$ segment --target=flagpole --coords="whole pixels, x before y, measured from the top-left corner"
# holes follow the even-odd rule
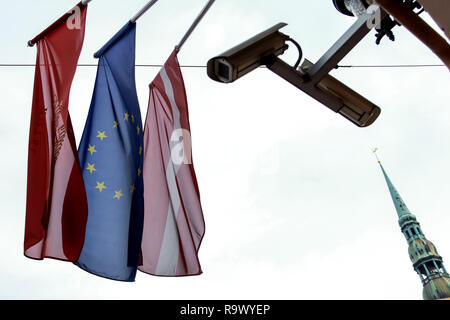
[[[30,39],[27,43],[28,47],[33,47],[38,41],[52,30],[57,26],[65,22],[71,15],[72,17],[72,12],[68,12],[51,25],[37,36],[31,40]],[[88,3],[92,1],[93,0],[82,0],[81,3],[82,7],[87,6]]]
[[[186,33],[182,39],[176,47],[175,47],[178,52],[189,37],[202,19],[206,14],[214,2],[216,0],[209,0],[209,1],[205,7],[203,9],[196,19]]]
[[[130,19],[131,22],[134,23],[147,11],[159,0],[152,0],[143,7],[135,16]]]

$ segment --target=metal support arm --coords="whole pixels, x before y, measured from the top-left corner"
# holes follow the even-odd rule
[[[273,55],[264,58],[264,64],[273,72],[335,112],[340,114],[344,117],[358,126],[365,127],[373,123],[377,118],[381,112],[380,108],[329,74],[348,53],[370,32],[373,27],[386,16],[386,13],[381,11],[378,5],[373,5],[364,13],[358,19],[318,61],[314,64],[306,60],[301,67],[297,70],[280,59]]]
[[[370,10],[373,14],[367,12],[360,16],[357,20],[337,41],[314,65],[308,72],[307,76],[311,81],[311,85],[314,85],[321,81],[331,70],[335,69],[338,64],[372,29],[375,25],[373,21],[378,13],[380,21],[387,14],[383,11],[379,11],[380,9],[378,5],[372,5]]]

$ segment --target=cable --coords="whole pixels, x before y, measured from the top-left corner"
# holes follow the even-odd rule
[[[303,56],[303,53],[301,47],[294,39],[290,38],[288,38],[287,41],[292,42],[296,47],[298,49],[299,55],[298,59],[293,67],[296,71],[300,63]]]
[[[430,67],[445,67],[445,64],[397,64],[395,65],[340,65],[336,66],[336,69],[341,68],[407,68]],[[0,64],[0,67],[35,67],[35,64]],[[137,67],[160,68],[164,65],[157,64],[138,64],[134,65]],[[180,68],[206,68],[206,66],[202,65],[181,65]],[[98,64],[78,64],[78,67],[98,67]],[[299,63],[299,61],[296,62]]]
[[[342,68],[410,68],[429,67],[445,67],[445,65],[443,64],[407,64],[399,65],[401,64],[397,65],[338,65],[335,69]]]
[[[35,64],[0,64],[0,67],[34,67],[37,65]],[[159,68],[163,67],[163,65],[157,64],[136,64],[135,67],[150,67]],[[186,68],[206,68],[206,66],[198,65],[183,65],[179,67]],[[76,66],[81,67],[98,67],[98,64],[79,64]]]

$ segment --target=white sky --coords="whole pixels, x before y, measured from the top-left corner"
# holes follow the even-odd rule
[[[382,108],[380,118],[369,128],[359,129],[267,70],[257,70],[228,86],[208,79],[205,69],[183,69],[188,97],[193,144],[193,154],[206,222],[206,234],[199,253],[204,275],[188,278],[159,278],[139,273],[135,283],[120,283],[93,276],[68,263],[49,260],[42,262],[27,259],[23,255],[28,136],[34,74],[34,68],[0,68],[0,145],[3,153],[0,162],[0,248],[2,255],[0,266],[0,299],[56,299],[281,299],[421,299],[422,285],[409,260],[406,241],[401,233],[387,187],[370,148],[376,147],[387,171],[409,208],[417,216],[427,238],[434,243],[450,270],[450,254],[448,201],[450,172],[448,168],[450,128],[448,124],[450,95],[448,70],[443,67],[408,69],[337,69],[332,74]],[[199,64],[281,21],[290,24],[282,30],[300,43],[306,58],[315,62],[355,20],[336,12],[331,1],[264,1],[218,0],[179,54],[181,64]],[[0,63],[35,63],[36,48],[26,48],[26,43],[75,4],[75,0],[1,1],[1,5],[8,8],[0,22],[3,44],[0,53]],[[137,64],[162,64],[207,0],[161,0],[137,24]],[[403,28],[395,28],[396,42],[385,40],[377,47],[372,32],[343,60],[342,64],[387,64],[442,63],[427,48]],[[144,5],[146,1],[93,0],[89,7],[85,44],[79,63],[95,63],[92,55]],[[93,90],[96,67],[78,69],[72,88],[70,110],[78,142],[81,137]],[[149,84],[159,70],[155,68],[138,68],[136,80],[143,118],[147,110]],[[297,51],[292,47],[283,58],[290,63],[295,63]]]

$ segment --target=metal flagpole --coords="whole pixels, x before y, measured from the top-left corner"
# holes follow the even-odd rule
[[[129,20],[133,23],[134,23],[148,10],[159,0],[152,0],[143,7],[134,17]]]
[[[124,27],[119,30],[114,37],[109,40],[101,49],[94,54],[94,58],[99,58],[103,53],[121,37],[124,33],[128,31],[130,25],[134,25],[135,28],[135,25],[136,21],[154,5],[158,0],[152,0],[147,3],[140,11],[129,20],[128,21]]]
[[[209,1],[205,7],[203,9],[196,19],[186,33],[180,42],[176,47],[176,50],[179,51],[185,42],[192,33],[202,19],[206,14],[214,2],[216,0],[209,0]]]

